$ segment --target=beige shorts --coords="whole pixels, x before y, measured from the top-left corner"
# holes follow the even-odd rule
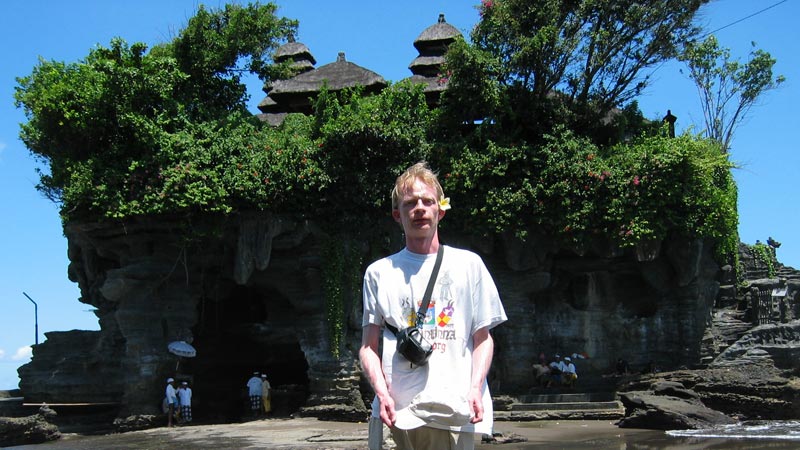
[[[424,426],[410,430],[402,430],[392,427],[391,431],[397,450],[474,450],[475,444],[475,434],[471,432],[454,432]]]

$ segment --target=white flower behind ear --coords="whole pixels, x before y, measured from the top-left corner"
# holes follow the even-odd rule
[[[442,196],[439,201],[439,206],[441,210],[445,211],[451,209],[450,201],[450,197],[444,197]]]

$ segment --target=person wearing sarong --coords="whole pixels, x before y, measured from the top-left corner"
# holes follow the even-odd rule
[[[267,374],[261,374],[262,388],[261,401],[264,414],[269,414],[271,411],[271,386],[267,379]]]
[[[262,408],[262,381],[259,372],[254,372],[252,377],[248,381],[246,385],[248,389],[250,404],[250,408],[252,415],[258,416]]]
[[[192,421],[192,389],[188,386],[188,382],[183,381],[180,387],[177,392],[180,408],[180,423],[188,423]]]

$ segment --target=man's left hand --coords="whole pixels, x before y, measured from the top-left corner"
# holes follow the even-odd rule
[[[484,412],[482,398],[482,392],[478,389],[472,388],[469,392],[467,400],[468,400],[472,414],[472,419],[471,417],[470,423],[477,423],[482,421]]]

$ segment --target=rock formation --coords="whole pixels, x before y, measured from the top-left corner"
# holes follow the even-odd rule
[[[244,384],[254,369],[268,373],[274,389],[274,408],[280,413],[296,413],[348,420],[363,420],[371,394],[361,375],[356,353],[360,340],[361,304],[357,293],[345,295],[345,335],[337,357],[332,353],[328,317],[322,283],[324,264],[321,248],[328,238],[311,223],[265,213],[223,218],[209,218],[203,223],[188,223],[182,218],[155,217],[116,223],[69,224],[64,230],[69,242],[70,277],[80,285],[83,302],[94,306],[102,330],[48,333],[46,342],[34,347],[33,361],[20,369],[22,392],[30,402],[118,402],[117,417],[157,413],[167,376],[191,380],[196,398],[196,417],[214,421],[236,420],[243,411]],[[497,395],[525,392],[531,387],[530,367],[540,353],[586,353],[590,358],[578,361],[582,381],[601,380],[621,356],[640,369],[652,363],[667,369],[700,364],[703,337],[712,321],[712,307],[717,291],[717,267],[705,242],[674,239],[637,249],[560,249],[543,236],[522,242],[510,237],[476,240],[452,234],[446,237],[450,245],[472,248],[483,256],[498,285],[510,320],[495,331],[496,357],[489,381]],[[399,249],[400,236],[393,224],[386,222],[383,247],[359,246],[364,261]],[[198,350],[195,358],[180,358],[166,351],[168,343],[183,339]]]
[[[749,246],[741,245],[739,254],[746,281],[740,286],[724,286],[720,291],[712,322],[706,333],[703,360],[709,362],[697,370],[673,370],[630,377],[621,384],[621,398],[626,404],[626,418],[619,422],[621,426],[661,429],[670,428],[705,428],[720,422],[719,413],[740,420],[787,420],[800,418],[800,384],[797,377],[800,372],[800,322],[797,318],[797,298],[800,293],[797,277],[798,272],[773,260],[777,277],[768,278],[766,265],[754,255]],[[681,386],[693,393],[693,404],[682,410],[666,404],[664,397],[657,397],[656,390],[665,383]],[[694,415],[686,414],[689,409]]]
[[[651,392],[630,392],[622,394],[620,398],[626,409],[626,417],[617,424],[622,428],[643,428],[667,430],[676,430],[706,428],[711,426],[735,423],[735,420],[718,411],[709,408],[702,403],[698,394],[685,388],[681,383],[658,381],[651,386]]]
[[[27,445],[39,444],[58,439],[62,436],[55,424],[51,423],[52,419],[56,413],[46,406],[42,406],[37,414],[31,416],[19,418],[14,418],[0,417],[0,447],[5,447]]]

